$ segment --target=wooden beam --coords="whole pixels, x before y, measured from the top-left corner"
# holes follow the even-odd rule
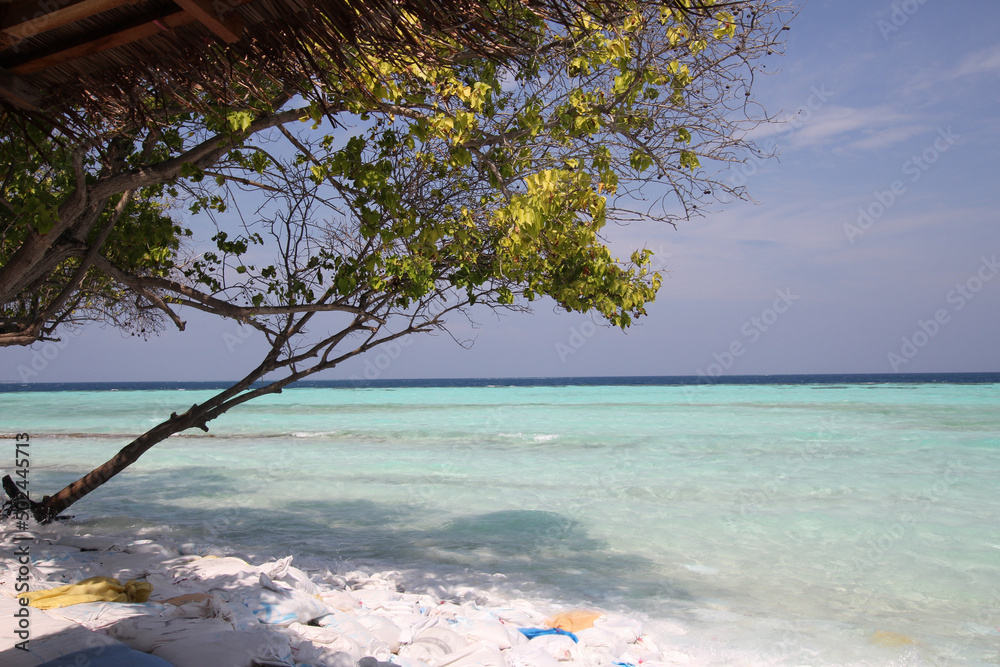
[[[48,31],[82,20],[113,8],[133,4],[138,4],[140,0],[77,0],[54,10],[50,9],[52,5],[60,4],[47,0],[32,0],[8,6],[0,5],[0,30],[7,39],[2,48],[6,48],[11,44]]]
[[[215,35],[227,43],[233,43],[239,40],[244,27],[244,22],[241,16],[234,9],[236,3],[226,3],[230,6],[225,8],[222,14],[217,13],[212,3],[208,0],[174,0],[174,3],[192,15]]]
[[[29,111],[37,111],[41,94],[36,89],[8,70],[0,68],[0,96],[9,103]]]
[[[180,11],[155,20],[145,20],[125,29],[58,51],[38,56],[32,59],[10,67],[9,71],[22,75],[32,74],[81,58],[92,55],[155,35],[169,29],[174,29],[195,22],[196,18],[184,11]]]

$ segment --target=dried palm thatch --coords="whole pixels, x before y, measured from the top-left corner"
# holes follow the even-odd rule
[[[517,32],[526,11],[547,20],[559,20],[580,10],[576,0],[526,0],[510,2],[479,0],[0,0],[0,125],[7,130],[12,122],[43,119],[78,131],[84,128],[83,118],[125,118],[148,123],[151,107],[168,102],[193,107],[208,100],[224,102],[261,96],[276,83],[288,93],[309,93],[318,81],[351,80],[368,64],[365,53],[385,58],[415,56],[431,60],[442,56],[444,44],[485,55],[512,55],[528,37]],[[602,4],[589,2],[591,10]]]

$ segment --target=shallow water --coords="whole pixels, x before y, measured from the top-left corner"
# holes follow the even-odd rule
[[[692,665],[1000,664],[1000,384],[698,385],[684,386],[592,386],[359,388],[303,388],[248,403],[213,423],[211,433],[174,437],[73,508],[81,525],[96,532],[156,528],[177,537],[277,555],[292,553],[351,567],[459,574],[475,585],[502,583],[500,594],[634,611],[659,629],[660,641],[692,657]],[[134,434],[210,395],[211,391],[5,392],[0,432],[31,432],[31,485],[35,495],[56,490],[116,452]]]

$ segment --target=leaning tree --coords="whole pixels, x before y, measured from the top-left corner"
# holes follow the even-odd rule
[[[775,49],[783,13],[769,0],[721,3],[624,3],[613,16],[583,12],[559,26],[525,14],[517,27],[524,45],[509,62],[458,49],[448,57],[375,59],[351,81],[323,83],[323,98],[303,102],[278,89],[243,106],[202,113],[164,111],[161,124],[130,134],[111,130],[106,150],[70,148],[49,136],[27,141],[17,149],[37,160],[32,169],[7,177],[3,198],[47,225],[46,213],[61,221],[63,206],[95,217],[94,227],[75,254],[35,278],[35,293],[4,297],[4,335],[19,336],[18,325],[41,318],[46,335],[71,322],[102,318],[147,329],[169,321],[183,328],[182,308],[192,308],[239,321],[267,339],[268,351],[258,365],[232,386],[151,428],[91,473],[31,506],[37,519],[48,521],[169,436],[207,423],[234,407],[410,334],[445,329],[450,319],[476,308],[523,309],[539,298],[549,298],[566,310],[600,313],[612,326],[627,327],[654,298],[661,276],[649,270],[650,251],[637,251],[624,261],[613,256],[601,232],[606,223],[686,218],[700,203],[743,195],[714,176],[754,150],[745,133],[761,117],[747,105],[758,60]],[[187,248],[184,227],[173,220],[178,206],[215,221],[211,248]],[[56,199],[36,202],[43,180]],[[5,249],[20,242],[15,236],[2,238]],[[98,212],[86,208],[93,201],[106,202]]]

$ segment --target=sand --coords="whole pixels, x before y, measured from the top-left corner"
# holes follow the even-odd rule
[[[689,658],[648,634],[638,619],[595,609],[562,608],[549,602],[502,598],[495,590],[429,574],[418,579],[397,571],[333,571],[327,567],[299,567],[293,553],[281,559],[267,559],[204,544],[179,543],[147,536],[77,534],[73,526],[31,526],[32,530],[18,533],[8,524],[0,536],[0,555],[4,563],[0,592],[0,664],[9,667],[32,667],[68,654],[66,664],[113,665],[235,666],[366,667],[397,665],[404,667],[571,667],[690,664]],[[111,577],[124,584],[135,578],[153,585],[147,602],[88,602],[46,610],[29,608],[27,629],[17,624],[25,618],[16,596],[19,576],[33,590],[50,589],[97,576]],[[85,650],[85,658],[76,658],[72,652]]]

